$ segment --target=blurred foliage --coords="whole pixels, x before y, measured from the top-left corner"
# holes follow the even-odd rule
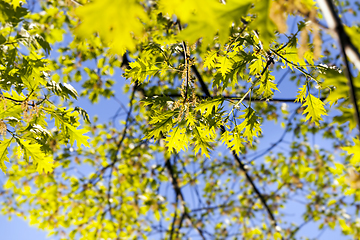
[[[7,177],[0,192],[2,214],[21,217],[59,239],[295,239],[315,237],[325,229],[334,229],[355,239],[360,238],[359,212],[360,186],[360,141],[357,135],[353,104],[350,100],[347,79],[336,42],[330,38],[321,22],[323,17],[313,0],[229,0],[225,1],[209,0],[140,1],[136,0],[26,0],[6,0],[0,2],[0,106],[0,167]],[[99,122],[96,117],[90,117],[76,102],[81,96],[94,105],[103,99],[110,99],[119,103],[119,109],[107,108],[113,118],[108,122]],[[348,24],[360,10],[360,6],[346,1],[334,1],[350,39],[360,39],[359,22]],[[266,135],[265,127],[281,122],[283,135],[278,139]],[[281,96],[281,84],[297,90],[290,99]],[[358,100],[360,96],[360,77],[357,71],[353,81]],[[318,227],[318,232],[301,232],[307,222]],[[268,138],[272,143],[266,150],[259,150],[260,142]],[[294,213],[298,215],[296,222],[288,216]],[[72,85],[80,87],[79,95]]]

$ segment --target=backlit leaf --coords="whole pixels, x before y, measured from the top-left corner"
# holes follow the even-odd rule
[[[256,116],[255,112],[251,107],[247,108],[243,111],[244,113],[243,115],[239,116],[239,119],[244,119],[241,124],[236,127],[238,133],[242,132],[243,137],[246,138],[249,143],[252,144],[253,140],[254,137],[258,137],[261,132],[260,124],[258,120],[258,116]]]
[[[353,155],[352,156],[350,161],[353,166],[355,166],[359,165],[360,161],[360,140],[355,138],[353,138],[354,145],[352,146],[348,146],[342,147],[342,150],[346,151],[349,155]]]
[[[213,50],[208,52],[206,57],[204,61],[204,65],[203,68],[208,68],[208,69],[216,67],[215,66],[215,64],[217,56],[217,51],[216,51]]]
[[[12,139],[8,139],[10,140],[4,140],[0,142],[0,167],[3,172],[6,173],[6,170],[7,168],[4,162],[9,162],[8,153],[8,149],[10,146]]]
[[[215,98],[207,99],[202,102],[197,106],[195,110],[197,110],[201,112],[204,116],[205,117],[209,116],[212,112],[213,109],[217,110],[220,104],[221,105],[223,103],[224,99],[221,97],[217,97]]]
[[[139,81],[139,83],[143,83],[146,79],[150,80],[151,77],[156,75],[159,71],[159,68],[158,68],[150,62],[146,60],[138,59],[137,61],[130,63],[130,65],[131,69],[127,69],[125,72],[124,76],[127,78],[132,78],[132,82]]]
[[[89,143],[88,142],[89,137],[84,135],[84,134],[88,132],[87,130],[83,129],[77,129],[69,124],[68,123],[64,123],[65,126],[70,137],[70,143],[73,145],[76,140],[77,144],[77,147],[80,148],[82,144],[83,145],[86,147],[90,147]]]
[[[318,126],[320,121],[322,120],[321,115],[327,115],[326,111],[324,107],[325,104],[318,98],[317,98],[311,94],[308,94],[303,105],[303,107],[305,107],[303,114],[307,114],[306,119],[307,120],[311,119],[311,122]]]
[[[259,37],[263,45],[264,49],[268,50],[270,44],[274,38],[275,37],[275,33],[276,27],[271,18],[270,17],[271,0],[261,0],[256,2],[255,7],[253,11],[257,14],[257,17],[253,23],[252,21],[252,27],[258,30],[259,32]]]
[[[137,37],[142,38],[144,30],[144,26],[141,20],[146,20],[147,16],[142,6],[137,1],[127,0],[95,0],[90,3],[78,8],[76,12],[82,20],[81,24],[76,31],[78,35],[87,38],[91,38],[92,34],[97,33],[102,37],[115,53],[122,55],[127,50],[133,51],[135,48],[135,41],[134,36]],[[115,19],[121,19],[116,22]]]
[[[182,150],[187,150],[189,144],[189,140],[186,133],[186,128],[183,128],[177,127],[173,129],[171,130],[173,131],[168,132],[168,136],[165,138],[166,146],[168,147],[168,151],[171,153],[175,151],[175,152],[179,152]]]
[[[305,84],[300,88],[299,89],[298,93],[297,91],[298,95],[296,97],[295,103],[296,102],[304,103],[303,102],[306,96],[307,90],[307,84]]]
[[[53,171],[54,165],[52,157],[48,156],[46,156],[44,152],[41,149],[41,145],[37,143],[29,143],[29,141],[26,141],[22,139],[18,140],[17,140],[24,152],[24,157],[29,158],[27,159],[31,158],[34,165],[36,165],[36,169],[40,174],[44,172],[45,173],[50,173]]]

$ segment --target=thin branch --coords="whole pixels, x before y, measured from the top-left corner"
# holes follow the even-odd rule
[[[296,99],[294,98],[273,98],[265,99],[255,98],[245,97],[245,98],[237,96],[221,96],[222,98],[230,100],[239,100],[243,99],[243,101],[263,102],[287,102],[297,104],[301,103],[299,102],[295,102]],[[163,96],[173,98],[171,97],[176,98],[181,97],[181,94],[165,94],[161,96]],[[201,99],[209,98],[213,98],[215,97],[210,97],[207,95],[199,95],[197,94],[196,96]],[[154,95],[150,95],[146,97],[150,98],[160,95],[156,94]],[[327,98],[323,97],[321,98],[319,98],[323,101]]]
[[[316,78],[315,78],[310,74],[303,70],[302,68],[295,64],[290,61],[277,52],[276,50],[270,49],[271,53],[272,52],[283,60],[288,64],[291,65],[306,76],[307,77],[311,79],[312,79],[317,82]]]
[[[205,85],[204,81],[199,81],[201,86],[201,88],[204,93],[207,97],[211,96],[211,95],[208,89],[206,83]],[[200,74],[195,65],[192,65],[191,68],[195,75],[197,79],[202,79],[202,78]]]
[[[280,138],[279,138],[277,142],[273,143],[272,145],[263,152],[259,154],[254,157],[252,157],[252,159],[249,163],[263,156],[269,152],[273,149],[283,141],[289,128],[294,117],[296,115],[299,108],[297,108],[292,114],[288,120],[287,124],[283,133]]]
[[[133,107],[133,101],[135,97],[135,93],[137,88],[137,83],[134,84],[133,89],[130,99],[130,105],[125,122],[126,122],[125,126],[123,130],[121,138],[117,144],[116,145],[116,150],[114,154],[112,156],[111,163],[110,163],[101,169],[96,175],[103,175],[108,168],[112,169],[115,165],[118,160],[118,158],[117,156],[119,152],[123,142],[127,134],[127,131],[130,125],[130,120]],[[89,182],[92,185],[96,185],[99,180],[100,182],[100,179],[99,178],[97,182],[96,179],[97,178],[93,179]]]
[[[314,215],[313,215],[307,220],[309,221],[304,221],[301,225],[297,226],[294,230],[292,230],[290,234],[289,239],[293,239],[293,238],[298,231],[308,223],[314,218]]]
[[[351,60],[360,72],[360,54],[352,43],[349,37],[346,33],[344,29],[341,21],[335,11],[333,4],[331,0],[318,0],[319,6],[328,24],[329,29],[334,33],[339,42],[342,54],[344,58],[345,66],[345,74],[348,80],[348,84],[350,89],[350,98],[354,106],[355,114],[355,118],[359,131],[360,136],[360,114],[358,106],[356,94],[351,72],[349,64],[347,57]]]
[[[238,163],[239,167],[244,173],[247,180],[250,184],[266,210],[271,220],[272,225],[273,225],[275,230],[278,225],[276,220],[272,212],[272,211],[267,203],[265,198],[258,188],[257,187],[249,174],[246,167],[242,162],[238,156],[235,151],[232,151],[232,154],[236,162]],[[222,128],[223,132],[224,131],[226,130]]]
[[[244,173],[248,182],[249,182],[253,189],[256,194],[260,200],[262,204],[266,210],[270,218],[275,231],[277,230],[276,228],[278,225],[273,213],[266,201],[265,197],[263,195],[259,190],[252,179],[247,170],[246,167],[238,156],[235,151],[232,151],[232,154],[239,167]],[[196,75],[202,87],[203,86],[207,86],[199,73],[198,75]],[[263,70],[262,75],[266,70],[267,68],[273,60],[272,59],[268,59],[266,66]],[[206,97],[212,97],[209,92],[208,90],[203,92],[208,96]],[[224,133],[226,131],[224,126],[220,126],[221,130]]]
[[[198,232],[203,240],[205,240],[206,239],[203,233],[202,229],[201,229],[195,225],[190,215],[189,214],[185,204],[185,200],[180,187],[178,184],[178,180],[174,172],[173,167],[170,161],[170,159],[167,159],[165,163],[166,169],[167,169],[170,176],[172,185],[177,199],[179,199],[181,203],[183,209],[183,213],[181,218],[182,219],[185,217],[190,221],[192,225]],[[180,224],[180,228],[181,227],[182,221],[181,219]]]

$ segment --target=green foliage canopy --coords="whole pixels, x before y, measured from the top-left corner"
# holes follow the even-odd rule
[[[0,135],[0,166],[7,179],[0,193],[3,214],[19,216],[63,239],[188,239],[192,236],[197,239],[296,239],[305,234],[299,231],[305,223],[315,223],[319,229],[340,229],[343,234],[359,238],[358,207],[360,192],[358,120],[356,104],[360,104],[360,75],[354,65],[343,64],[336,44],[326,44],[329,28],[322,22],[323,14],[313,0],[230,0],[226,1],[208,0],[139,1],[131,0],[31,1],[8,0],[0,2],[0,84],[1,90]],[[78,93],[71,84],[81,86],[80,96],[94,104],[105,98],[121,101],[128,97],[128,105],[121,110],[125,115],[121,118],[114,112],[114,118],[121,121],[121,128],[113,122],[99,122],[96,117],[91,120],[85,110],[77,106]],[[256,154],[261,140],[266,138],[264,125],[281,122],[284,132],[281,138],[260,154]],[[356,4],[336,1],[335,7],[342,18],[356,16],[360,10]],[[297,224],[289,222],[286,214],[293,212],[289,207],[295,199],[303,205]],[[350,40],[360,38],[359,22],[344,28]],[[284,83],[291,88],[298,89],[291,99],[281,98],[280,85]],[[120,71],[127,80],[122,84],[125,95],[119,100],[117,96],[119,78],[115,71]],[[326,146],[316,147],[310,137],[321,137],[329,142]],[[352,41],[357,52],[360,47],[358,42]]]

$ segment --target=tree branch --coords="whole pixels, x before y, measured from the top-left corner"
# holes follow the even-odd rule
[[[345,56],[349,57],[349,58],[354,64],[359,71],[360,71],[360,54],[356,47],[353,45],[349,37],[344,30],[342,23],[340,19],[336,13],[335,10],[334,6],[331,0],[317,0],[319,6],[328,25],[328,30],[335,34],[339,42],[340,42],[341,48],[343,48],[346,54]]]
[[[183,213],[181,219],[182,219],[185,217],[190,221],[192,225],[198,232],[203,240],[205,240],[206,239],[203,233],[202,229],[198,228],[194,223],[190,215],[189,214],[185,204],[185,200],[183,195],[181,189],[178,184],[178,180],[174,172],[173,167],[170,161],[170,159],[167,159],[165,163],[165,165],[171,178],[171,182],[176,196],[176,201],[180,200],[183,209]],[[180,221],[180,226],[181,228],[182,221]],[[171,235],[173,232],[173,228],[172,226]],[[173,224],[174,226],[174,221]]]
[[[274,227],[275,231],[277,230],[276,228],[278,225],[273,213],[266,201],[266,200],[255,184],[248,172],[245,165],[244,165],[239,157],[234,150],[233,152],[232,150],[232,154],[239,167],[244,173],[247,180],[250,184],[266,210],[268,214],[272,224]],[[201,86],[204,86],[206,90],[204,90],[204,95],[205,93],[207,97],[212,97],[209,92],[205,83],[200,74],[195,74],[199,81]],[[266,70],[267,68],[270,64],[272,59],[268,59],[266,66],[263,70],[263,71],[262,75]],[[220,127],[223,134],[226,131],[224,126],[223,125]],[[196,68],[195,65],[194,68]]]
[[[285,99],[279,98],[263,99],[246,97],[243,99],[242,97],[236,96],[220,96],[224,98],[224,99],[235,100],[240,100],[242,99],[246,101],[259,102],[282,102],[288,102],[297,104],[301,102],[295,102],[296,99],[294,98],[287,98]],[[171,97],[175,97],[173,98],[181,97],[181,95],[179,94],[165,94],[162,96]],[[215,98],[207,95],[195,95],[199,98],[205,99],[206,98]],[[323,97],[321,98],[319,98],[323,101],[327,98]],[[149,97],[154,97],[159,95],[154,95],[152,96],[146,96]]]
[[[360,72],[360,54],[352,43],[349,37],[346,33],[344,29],[341,21],[336,12],[331,0],[318,0],[319,7],[323,13],[323,15],[326,20],[328,24],[329,29],[333,32],[338,40],[344,60],[345,66],[345,74],[348,80],[348,84],[350,89],[350,97],[353,104],[355,112],[354,116],[359,130],[359,136],[360,134],[360,116],[355,89],[349,64],[347,57],[351,60]]]

